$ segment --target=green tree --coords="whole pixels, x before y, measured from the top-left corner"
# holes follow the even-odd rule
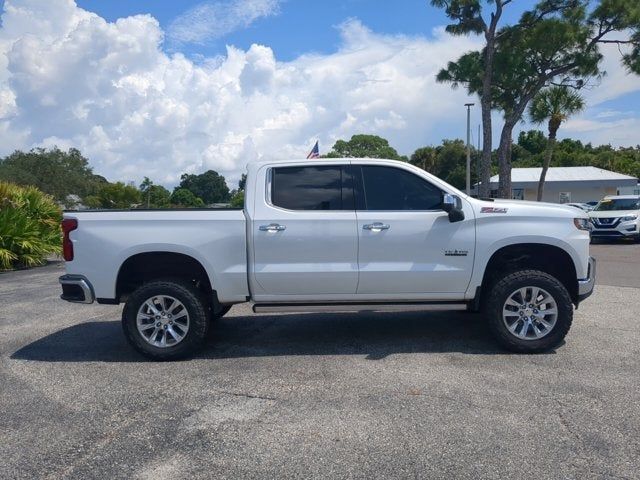
[[[139,187],[142,196],[143,202],[146,208],[168,208],[170,205],[170,201],[171,193],[164,187],[160,185],[155,185],[149,178],[145,176]]]
[[[454,82],[454,87],[458,82],[465,83],[474,83],[474,93],[478,93],[480,98],[483,130],[483,146],[480,173],[480,180],[479,197],[489,197],[492,156],[492,127],[491,112],[493,108],[492,101],[493,77],[498,27],[505,6],[513,0],[494,0],[492,10],[487,21],[483,13],[483,4],[481,0],[432,0],[431,4],[437,7],[445,9],[445,13],[453,23],[447,26],[445,30],[454,35],[479,34],[484,35],[485,45],[481,52],[473,52],[467,57],[463,56],[458,62],[462,65],[449,64],[448,70],[443,70],[438,75],[438,80]],[[472,81],[467,76],[464,81],[448,72],[459,68],[467,70],[471,68],[476,78]],[[471,67],[463,65],[470,60],[474,63]]]
[[[578,89],[583,87],[591,79],[603,73],[600,67],[603,56],[599,47],[605,43],[614,43],[628,47],[627,53],[622,53],[622,62],[631,71],[640,73],[640,8],[637,3],[624,0],[601,0],[597,3],[586,0],[542,0],[532,9],[523,13],[517,25],[500,28],[496,36],[495,51],[492,75],[491,100],[493,107],[503,111],[504,121],[497,153],[500,179],[499,196],[509,197],[511,192],[511,162],[512,132],[517,123],[521,120],[528,104],[543,87],[557,83]],[[485,95],[482,81],[486,73],[482,52],[471,52],[461,56],[456,62],[450,62],[447,68],[438,73],[438,80],[458,84],[464,84],[470,93]],[[475,4],[465,1],[460,4]]]
[[[195,207],[195,208],[204,207],[204,203],[202,199],[196,196],[189,190],[185,188],[177,188],[172,194],[170,200],[171,204],[178,207],[190,208]]]
[[[582,98],[578,93],[571,91],[566,87],[557,86],[543,90],[534,97],[529,109],[529,113],[531,120],[535,123],[540,124],[547,121],[548,125],[548,140],[542,169],[538,186],[537,197],[538,202],[542,200],[546,175],[551,162],[556,141],[557,132],[561,125],[569,116],[578,112],[584,109],[584,102]]]
[[[375,135],[358,134],[352,136],[349,141],[337,140],[332,149],[326,156],[328,158],[373,158],[397,160],[407,161],[407,156],[400,156],[396,150],[390,146],[388,140]]]
[[[126,209],[134,207],[141,203],[141,192],[135,187],[126,185],[120,181],[115,183],[109,183],[101,185],[97,193],[86,197],[84,201],[87,206],[91,208],[116,209]]]
[[[527,152],[533,155],[538,154],[544,152],[546,148],[547,140],[544,133],[538,130],[530,130],[526,131],[521,131],[519,134],[517,143],[520,147],[524,148]]]
[[[10,155],[0,160],[0,179],[20,185],[31,185],[52,196],[58,201],[64,203],[69,195],[77,195],[81,197],[95,193],[102,184],[107,183],[104,178],[94,174],[86,158],[76,149],[72,148],[65,152],[57,148],[48,150],[41,148],[34,149],[28,152],[16,151]]]
[[[237,190],[232,197],[230,202],[230,206],[234,208],[240,208],[244,207],[244,202],[245,194],[244,190]]]
[[[174,190],[174,194],[179,189],[186,189],[193,193],[194,197],[199,197],[205,204],[220,203],[229,201],[230,196],[230,192],[224,177],[212,170],[208,170],[202,174],[197,175],[193,174],[182,174],[179,186]]]
[[[425,147],[419,148],[411,155],[409,161],[412,165],[417,166],[428,172],[433,173],[435,169],[437,162],[437,152],[436,148],[428,146],[430,147]]]

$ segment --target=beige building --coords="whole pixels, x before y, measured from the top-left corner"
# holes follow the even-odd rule
[[[542,201],[556,203],[581,203],[593,201],[598,201],[607,195],[616,195],[621,190],[638,185],[638,179],[633,177],[590,166],[582,167],[550,167],[547,173]],[[525,200],[536,200],[541,168],[513,168],[512,173],[512,184],[513,198]],[[491,184],[492,194],[498,192],[498,175],[491,177]]]

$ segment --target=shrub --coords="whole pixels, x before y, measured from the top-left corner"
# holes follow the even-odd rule
[[[60,224],[62,213],[60,207],[54,202],[53,198],[34,187],[23,187],[5,182],[0,182],[0,271],[16,267],[29,267],[43,264],[47,255],[61,253],[61,239]]]

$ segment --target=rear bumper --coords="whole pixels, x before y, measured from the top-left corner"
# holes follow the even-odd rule
[[[593,257],[589,257],[588,270],[587,274],[587,278],[578,280],[578,303],[584,300],[590,296],[593,292],[596,276],[596,259]]]
[[[62,288],[62,294],[60,298],[67,301],[77,303],[84,303],[89,304],[94,302],[95,296],[92,285],[90,283],[86,278],[80,275],[72,275],[67,274],[58,278]]]

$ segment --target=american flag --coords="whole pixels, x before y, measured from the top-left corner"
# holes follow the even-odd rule
[[[317,140],[315,144],[315,145],[307,156],[306,158],[309,159],[315,159],[320,157],[319,150],[319,145]]]

